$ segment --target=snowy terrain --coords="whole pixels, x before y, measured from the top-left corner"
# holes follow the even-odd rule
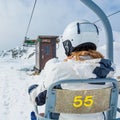
[[[27,92],[28,87],[32,84],[37,83],[41,80],[39,80],[39,75],[37,76],[38,75],[35,76],[31,75],[32,71],[31,71],[33,68],[35,64],[35,60],[34,51],[35,53],[34,47],[25,48],[18,48],[18,47],[12,50],[17,51],[17,53],[14,58],[12,55],[11,49],[10,51],[2,51],[0,54],[0,120],[30,120],[30,112],[32,111],[33,107],[30,102],[29,99]],[[119,64],[120,58],[120,53],[119,55],[120,47],[120,39],[114,42],[114,54],[115,54],[114,58],[117,70],[115,76],[120,76],[120,62]],[[99,48],[99,49],[104,55],[105,53],[105,45],[104,45]],[[118,34],[116,32],[116,38],[120,38]],[[120,100],[118,103],[120,108]],[[117,115],[120,116],[120,114]]]
[[[11,55],[7,53],[8,55],[4,57],[0,58],[0,96],[0,120],[30,120],[30,113],[32,109],[32,106],[30,102],[29,103],[29,98],[27,92],[28,86],[30,86],[32,84],[37,82],[39,76],[29,76],[30,72],[29,70],[33,69],[35,63],[32,61],[34,61],[34,57],[32,57],[29,59],[24,59],[27,58],[34,50],[34,48],[29,48],[29,49],[26,54],[20,58],[11,58]]]

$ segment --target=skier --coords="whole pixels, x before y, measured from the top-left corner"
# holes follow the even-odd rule
[[[114,71],[114,66],[111,62],[110,60],[104,58],[104,57],[101,53],[96,50],[97,49],[99,32],[96,25],[91,23],[88,21],[75,21],[68,25],[63,33],[62,40],[65,53],[67,57],[64,61],[60,61],[56,58],[54,58],[48,61],[45,66],[40,75],[40,84],[38,85],[33,85],[33,86],[29,88],[29,92],[31,101],[34,104],[41,105],[45,104],[45,98],[48,87],[54,82],[59,81],[57,80],[72,79],[81,79],[96,78],[100,78],[113,77],[115,70]],[[79,115],[81,114],[67,114],[61,113],[59,116],[59,120],[74,120],[72,119],[79,120],[104,120],[104,116],[105,117],[103,113],[85,114]],[[94,83],[96,84],[75,84],[74,86],[70,84],[68,86],[67,84],[59,86],[59,88],[73,89],[74,90],[78,89],[85,90],[100,88],[105,88],[106,86],[110,86],[110,84],[100,83],[102,84],[98,84]]]

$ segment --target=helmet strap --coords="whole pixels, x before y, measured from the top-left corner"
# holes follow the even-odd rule
[[[70,40],[67,40],[63,42],[63,45],[65,50],[65,54],[68,56],[70,56],[73,49],[72,45]]]

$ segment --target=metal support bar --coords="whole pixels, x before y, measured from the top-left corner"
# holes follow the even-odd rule
[[[113,60],[113,35],[111,26],[109,21],[107,17],[103,11],[102,11],[100,7],[95,4],[92,0],[79,0],[83,3],[92,10],[93,10],[94,14],[95,12],[96,14],[101,20],[105,28],[106,35],[107,39],[107,56],[112,62]]]

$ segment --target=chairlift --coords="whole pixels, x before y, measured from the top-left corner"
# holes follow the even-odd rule
[[[52,113],[66,113],[73,114],[71,113],[79,114],[88,113],[93,112],[91,113],[96,113],[96,111],[94,109],[88,110],[87,107],[83,106],[84,110],[82,111],[83,110],[76,111],[77,105],[73,104],[71,106],[65,102],[65,105],[64,103],[59,97],[61,96],[61,92],[65,93],[66,96],[66,90],[54,89],[54,86],[61,84],[68,83],[66,84],[72,83],[76,83],[80,82],[81,84],[83,83],[102,82],[100,81],[107,83],[105,82],[110,82],[113,84],[112,88],[100,89],[100,91],[104,93],[106,97],[103,101],[105,100],[106,101],[102,108],[101,109],[96,105],[97,112],[100,112],[107,111],[106,117],[105,120],[120,120],[120,118],[116,118],[117,111],[120,112],[120,110],[117,106],[119,91],[118,82],[116,79],[108,78],[102,78],[98,79],[94,79],[76,80],[62,80],[58,82],[52,84],[49,88],[47,94],[46,105],[45,109],[45,113],[44,117],[43,117],[39,115],[38,106],[35,105],[35,110],[34,110],[37,120],[58,120],[53,118],[52,117]],[[93,11],[95,13],[96,13],[101,20],[104,26],[107,38],[107,56],[112,62],[113,60],[113,36],[111,26],[107,17],[103,11],[91,0],[79,0]],[[97,96],[95,90],[90,91],[93,95]],[[88,104],[92,106],[92,98],[90,98],[91,104]],[[102,103],[101,101],[100,103],[98,99],[97,103],[102,105]],[[70,96],[70,99],[68,99],[68,102],[70,102],[72,98]],[[69,91],[71,93],[74,91],[69,90],[68,93],[69,95]],[[74,95],[77,95],[77,92],[75,92]],[[63,105],[61,105],[61,102],[63,102]],[[107,97],[110,98],[106,100]],[[82,101],[80,105],[82,106]],[[82,94],[80,90],[79,92]],[[88,92],[87,90],[86,93]]]

